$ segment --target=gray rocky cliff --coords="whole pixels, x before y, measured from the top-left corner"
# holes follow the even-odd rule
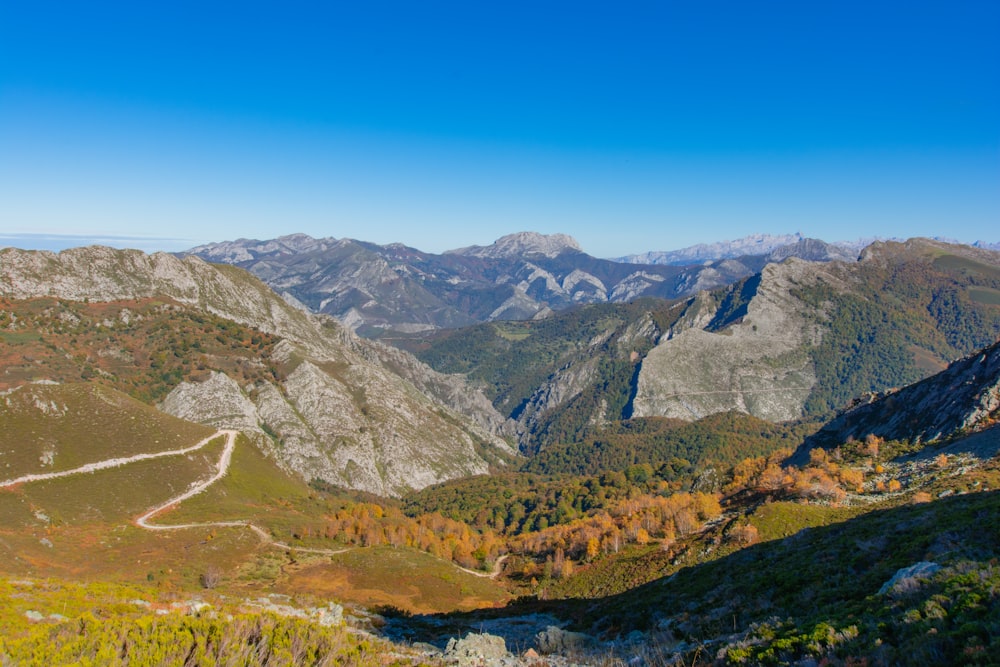
[[[712,323],[719,316],[718,305],[710,294],[703,294],[693,299],[678,323],[643,360],[633,403],[633,417],[661,416],[693,420],[715,413],[735,410],[773,421],[798,418],[817,378],[805,347],[818,342],[823,330],[803,314],[805,308],[793,294],[793,287],[815,281],[841,282],[825,265],[791,259],[781,264],[773,264],[766,267],[741,319],[719,330],[712,330]]]

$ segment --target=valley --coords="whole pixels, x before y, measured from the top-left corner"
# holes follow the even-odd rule
[[[1000,555],[1000,306],[1000,253],[923,239],[873,244],[854,258],[802,239],[759,256],[710,260],[697,272],[667,264],[625,265],[583,256],[571,238],[526,234],[433,257],[408,248],[296,236],[194,249],[194,254],[238,265],[93,247],[56,254],[0,249],[0,597],[4,598],[0,659],[102,662],[112,655],[167,664],[617,664],[928,664],[987,664],[1000,649],[996,562]],[[619,287],[640,271],[649,285],[673,284],[670,291]],[[351,289],[331,283],[334,270],[356,272]],[[487,289],[482,274],[507,275]],[[184,636],[186,663],[171,643]]]

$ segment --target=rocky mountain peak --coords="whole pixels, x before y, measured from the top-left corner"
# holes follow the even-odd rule
[[[554,258],[566,251],[582,252],[582,249],[574,238],[565,234],[553,234],[547,235],[535,232],[520,232],[501,237],[489,246],[474,246],[448,251],[447,254],[453,254],[495,259],[506,258],[536,254],[550,258]]]

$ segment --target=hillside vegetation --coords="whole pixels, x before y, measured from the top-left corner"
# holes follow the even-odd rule
[[[942,369],[946,363],[992,344],[1000,335],[1000,302],[994,296],[1000,293],[1000,265],[995,254],[989,256],[991,263],[951,252],[949,247],[906,248],[893,243],[872,252],[872,259],[857,264],[860,286],[842,293],[820,284],[802,289],[796,294],[813,309],[814,315],[827,329],[820,344],[811,349],[818,381],[805,407],[807,412],[826,416],[862,394],[904,386]]]
[[[277,337],[164,297],[94,303],[47,297],[22,300],[0,299],[0,338],[4,343],[0,359],[5,372],[0,379],[0,387],[7,388],[38,379],[57,382],[87,381],[112,387],[148,404],[159,400],[181,382],[203,379],[213,370],[230,374],[244,384],[278,377],[279,371],[270,360]]]
[[[23,385],[0,395],[0,478],[9,479],[32,473],[44,473],[70,469],[101,460],[186,447],[215,431],[211,428],[176,418],[102,384],[78,382],[64,385],[42,384]]]
[[[814,422],[775,424],[742,413],[730,412],[712,415],[693,422],[664,418],[638,418],[610,424],[599,432],[568,444],[554,445],[538,453],[522,466],[523,471],[553,474],[595,475],[605,471],[624,471],[633,466],[642,464],[650,466],[665,480],[674,481],[694,471],[715,465],[727,468],[748,456],[767,455],[777,450],[794,447],[818,427]]]
[[[243,431],[305,479],[317,478],[342,486],[391,496],[447,479],[486,472],[491,464],[501,464],[514,454],[500,434],[504,421],[484,397],[456,377],[438,374],[402,352],[361,340],[328,318],[314,316],[286,302],[253,276],[233,266],[211,266],[200,259],[92,246],[57,253],[0,249],[0,334],[8,344],[0,349],[4,388],[30,381],[91,381],[106,384],[188,420]]]
[[[521,424],[521,451],[531,454],[557,443],[570,443],[596,431],[601,425],[630,417],[635,378],[640,361],[683,312],[676,303],[653,299],[641,299],[631,303],[590,305],[558,313],[542,320],[515,322],[494,322],[461,329],[395,336],[391,342],[414,353],[419,358],[440,372],[461,373],[485,393],[500,412]]]
[[[575,447],[619,437],[621,420],[662,416],[695,420],[718,412],[741,411],[772,421],[795,419],[825,420],[858,396],[901,386],[941,370],[950,361],[994,342],[1000,334],[1000,254],[925,240],[904,243],[878,243],[867,250],[861,262],[808,263],[793,259],[728,286],[681,301],[638,300],[630,303],[582,306],[538,321],[487,323],[461,329],[393,336],[391,340],[442,372],[463,374],[485,392],[499,411],[517,421],[522,452],[532,455],[555,446]]]
[[[999,347],[985,347],[1000,330],[1000,273],[988,255],[925,242],[875,247],[858,266],[791,261],[714,293],[679,302],[649,300],[572,309],[535,322],[495,322],[470,329],[409,336],[406,345],[485,390],[504,416],[461,380],[432,372],[403,352],[372,343],[281,302],[240,269],[171,258],[94,250],[111,264],[43,295],[46,262],[82,263],[87,251],[60,256],[0,253],[0,258],[42,266],[28,281],[6,273],[0,315],[0,574],[0,641],[0,662],[211,664],[370,664],[379,650],[406,664],[423,658],[366,635],[343,632],[330,599],[357,605],[352,623],[437,643],[490,621],[516,651],[560,636],[562,659],[605,664],[990,664],[1000,633],[997,562],[1000,558]],[[752,380],[784,377],[793,362],[816,377],[805,404],[815,415],[829,413],[848,389],[923,377],[968,346],[985,346],[935,376],[899,391],[850,397],[857,405],[821,430],[818,420],[769,421],[735,408],[688,420],[636,413],[644,376],[659,364],[678,376],[686,368],[666,353],[711,340],[690,368],[773,368]],[[199,272],[183,298],[160,294],[98,302],[77,297],[96,286],[120,295],[125,259]],[[505,416],[515,420],[525,459],[515,458],[496,435]],[[254,303],[269,309],[260,326],[217,314],[235,309],[248,318]],[[781,354],[734,354],[726,346],[784,344]],[[746,385],[741,396],[763,402],[774,393],[763,385]],[[574,655],[566,647],[568,623],[581,632]],[[644,406],[668,400],[645,384]],[[541,623],[542,638],[515,625]],[[202,424],[164,415],[154,403]]]
[[[867,513],[863,517],[798,533],[794,538],[755,545],[713,562],[683,570],[675,576],[602,601],[589,609],[586,616],[599,626],[612,619],[626,627],[642,626],[659,632],[661,641],[669,648],[682,641],[724,664],[783,664],[809,657],[856,665],[866,658],[877,664],[989,664],[1000,648],[1000,604],[996,593],[1000,579],[994,563],[1000,554],[1000,499],[995,491]],[[928,575],[911,576],[892,587],[884,588],[897,571],[929,560],[941,568]]]
[[[395,664],[421,664],[421,655],[405,648],[350,629],[323,609],[291,607],[277,602],[266,607],[231,601],[215,595],[186,599],[147,588],[108,583],[80,584],[54,580],[0,580],[0,663],[23,665],[103,665],[212,666],[229,663],[250,666],[331,665],[384,666],[388,657]]]

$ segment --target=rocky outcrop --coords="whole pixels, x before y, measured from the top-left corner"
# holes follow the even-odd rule
[[[457,665],[461,667],[473,667],[486,664],[498,664],[498,660],[509,657],[504,638],[482,633],[470,633],[461,639],[451,638],[445,649],[443,656],[446,663]]]
[[[639,373],[633,407],[633,416],[661,416],[692,420],[716,413],[736,410],[776,422],[799,417],[816,379],[806,347],[818,341],[821,329],[802,313],[805,309],[792,294],[791,287],[823,279],[830,282],[841,282],[819,265],[792,259],[782,264],[767,266],[740,319],[718,330],[711,330],[722,306],[709,294],[693,300],[679,323],[646,357]]]
[[[857,262],[807,262],[794,257],[767,266],[757,275],[723,290],[701,293],[687,303],[685,312],[642,362],[633,403],[633,416],[662,416],[693,420],[713,413],[735,410],[775,422],[838,409],[853,395],[908,383],[943,365],[942,353],[950,355],[948,344],[961,353],[1000,334],[1000,320],[992,305],[1000,292],[1000,254],[987,250],[926,239],[912,239],[903,243],[887,242],[868,245]],[[824,253],[824,248],[804,239],[799,244],[804,255],[808,247]],[[893,431],[899,419],[878,420],[886,432]],[[924,416],[938,412],[924,404]],[[933,428],[919,437],[931,437]]]
[[[585,651],[592,649],[597,645],[597,641],[591,636],[583,633],[568,631],[556,626],[550,626],[545,630],[537,634],[535,638],[535,646],[541,654],[561,654]]]
[[[590,357],[568,365],[558,371],[539,387],[526,403],[518,418],[519,431],[522,435],[522,443],[529,441],[528,434],[535,432],[546,414],[565,405],[590,385],[596,376],[596,367],[599,362],[598,357]]]
[[[929,579],[943,568],[939,564],[928,561],[921,561],[909,566],[898,570],[879,590],[877,594],[882,595],[897,593],[905,593],[912,590],[914,586],[919,586],[921,581]]]
[[[990,347],[951,364],[944,371],[899,390],[865,397],[825,426],[805,443],[796,455],[797,459],[804,459],[809,449],[816,446],[833,447],[851,440],[861,440],[871,434],[889,440],[899,440],[917,443],[931,443],[960,434],[971,433],[994,423],[1000,411],[1000,341]]]
[[[281,465],[308,480],[318,478],[340,486],[391,496],[457,477],[486,473],[491,463],[501,465],[515,454],[501,435],[506,423],[486,399],[460,379],[435,373],[408,354],[364,341],[326,317],[313,315],[281,298],[257,279],[236,267],[209,264],[196,257],[178,258],[168,254],[90,247],[56,253],[0,250],[0,295],[17,300],[48,295],[71,300],[108,301],[154,297],[168,298],[280,337],[271,356],[287,372],[281,380],[244,387],[226,375],[214,372],[203,382],[182,382],[161,403],[166,412],[198,422],[246,431],[272,453]],[[290,239],[289,243],[303,245],[304,239]]]

